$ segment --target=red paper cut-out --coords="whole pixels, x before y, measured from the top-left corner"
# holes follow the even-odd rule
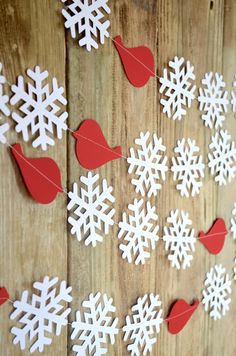
[[[128,79],[133,86],[137,87],[141,87],[145,85],[149,80],[150,76],[155,77],[154,57],[152,51],[148,48],[144,46],[137,47],[133,48],[129,48],[125,47],[122,41],[121,36],[116,36],[113,40],[120,57],[126,74]]]
[[[211,254],[218,254],[222,249],[224,245],[226,235],[228,232],[224,221],[222,218],[218,218],[210,229],[205,235],[203,231],[199,233],[199,238],[200,242],[204,245]]]
[[[9,294],[5,287],[1,287],[3,288],[0,288],[0,306],[3,305],[7,300],[8,302],[9,296]]]
[[[29,158],[24,155],[20,144],[16,144],[11,148],[11,152],[15,159],[19,167],[26,186],[33,199],[42,204],[48,204],[52,202],[56,197],[57,193],[63,191],[61,184],[61,176],[60,171],[58,166],[54,160],[50,158]]]
[[[90,119],[83,121],[78,130],[72,133],[76,140],[76,155],[78,160],[83,167],[87,169],[92,170],[100,167],[106,163],[113,160],[120,158],[122,155],[121,147],[119,146],[112,149],[108,146],[107,142],[99,125],[95,120]]]
[[[194,304],[190,305],[184,300],[182,299],[178,299],[171,308],[170,312],[166,320],[168,324],[168,329],[170,333],[175,334],[179,333],[185,326],[199,305],[199,299],[195,300]]]

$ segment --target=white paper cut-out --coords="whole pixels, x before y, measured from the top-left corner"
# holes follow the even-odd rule
[[[3,115],[8,116],[10,115],[10,111],[8,107],[9,98],[8,95],[6,95],[5,96],[3,87],[6,82],[6,78],[1,74],[2,70],[2,63],[0,63],[0,111]],[[6,143],[6,139],[5,134],[9,129],[9,124],[7,123],[3,123],[5,124],[0,124],[0,141],[3,145],[4,144]],[[1,116],[0,119],[1,121]]]
[[[55,326],[56,336],[60,335],[62,326],[66,326],[68,322],[67,318],[71,310],[71,309],[64,306],[72,300],[71,294],[72,288],[66,286],[66,282],[62,281],[58,287],[58,278],[50,279],[47,275],[42,282],[35,282],[33,286],[38,290],[39,294],[32,294],[31,300],[29,300],[29,293],[25,290],[22,294],[21,300],[14,302],[15,311],[10,316],[11,320],[17,319],[18,322],[24,326],[22,328],[14,327],[10,330],[14,336],[13,343],[16,344],[20,344],[21,351],[25,349],[27,344],[27,339],[29,340],[31,345],[30,350],[31,353],[35,351],[43,352],[46,345],[50,345],[53,337],[48,335],[54,332],[53,327]]]
[[[120,229],[118,235],[119,239],[123,237],[123,243],[120,244],[119,247],[122,252],[122,258],[127,260],[130,263],[135,260],[135,264],[144,264],[146,259],[150,258],[150,249],[154,250],[159,239],[158,233],[159,227],[155,222],[157,221],[158,217],[155,212],[156,208],[147,201],[146,208],[143,203],[143,199],[139,200],[135,199],[133,204],[129,204],[128,208],[132,213],[128,215],[125,213],[123,213],[122,220],[119,224]]]
[[[130,174],[134,171],[137,178],[131,180],[131,183],[136,187],[135,191],[143,196],[145,195],[145,190],[147,190],[147,196],[150,197],[153,195],[156,196],[158,191],[162,188],[161,180],[165,180],[168,169],[167,164],[167,157],[163,155],[167,148],[162,144],[162,138],[158,138],[154,133],[152,139],[149,139],[151,133],[147,132],[145,133],[141,132],[140,137],[135,139],[135,144],[139,146],[139,149],[130,148],[130,156],[127,160],[129,165],[128,173]]]
[[[235,281],[236,279],[236,257],[234,260],[235,267],[233,269],[234,276],[233,277]]]
[[[236,90],[232,90],[234,91],[231,91],[231,99],[232,109],[235,114],[236,112]],[[235,75],[235,79],[233,83],[234,88],[236,88],[236,77]]]
[[[124,341],[130,340],[134,343],[128,345],[127,349],[131,354],[133,356],[146,355],[147,353],[152,351],[152,346],[156,343],[157,339],[154,335],[160,332],[160,327],[163,321],[162,316],[161,302],[158,295],[151,294],[149,295],[145,295],[137,299],[137,304],[132,307],[132,311],[133,313],[131,317],[127,315],[126,318],[126,324],[123,328],[124,334]]]
[[[165,95],[165,99],[162,98],[160,102],[163,106],[163,113],[166,113],[169,118],[181,120],[184,115],[186,115],[186,105],[189,109],[195,97],[194,91],[195,93],[196,86],[191,83],[195,80],[194,67],[187,61],[183,58],[179,58],[176,56],[173,60],[169,62],[169,67],[171,68],[171,72],[164,68],[163,77],[160,78],[161,87],[160,88],[160,93]]]
[[[168,258],[171,262],[172,267],[185,269],[190,266],[193,257],[191,253],[195,251],[195,247],[196,239],[194,236],[194,229],[190,229],[192,222],[189,218],[189,213],[182,211],[176,210],[171,212],[167,220],[168,225],[164,227],[164,233],[163,240],[165,243],[165,250],[170,252]]]
[[[108,338],[112,346],[115,342],[115,335],[117,335],[119,330],[117,327],[118,322],[118,318],[113,318],[113,313],[115,313],[116,309],[113,305],[113,299],[104,294],[99,293],[89,295],[89,299],[82,303],[84,310],[83,312],[77,311],[76,314],[76,320],[72,324],[73,330],[71,336],[71,340],[76,340],[77,344],[73,344],[73,351],[77,353],[78,356],[85,355],[95,355],[97,356],[107,354],[107,349],[105,346]]]
[[[89,2],[88,0],[62,0],[68,8],[64,10],[63,8],[62,13],[65,18],[65,28],[70,29],[72,38],[77,38],[80,34],[79,46],[86,46],[86,48],[89,52],[93,48],[98,49],[98,42],[104,45],[105,37],[109,37],[108,29],[110,25],[110,20],[102,21],[105,13],[110,14],[110,9],[107,4],[109,0],[93,0]]]
[[[204,78],[202,79],[202,83],[203,87],[199,89],[199,93],[198,100],[200,104],[200,109],[203,113],[202,118],[206,127],[217,128],[221,127],[225,119],[224,113],[227,113],[227,107],[229,103],[228,96],[228,92],[223,90],[226,85],[223,80],[223,76],[217,73],[213,74],[211,71],[210,73],[206,73]]]
[[[177,141],[177,145],[174,150],[177,156],[172,158],[172,165],[171,170],[173,173],[173,179],[179,182],[176,187],[178,191],[179,190],[182,197],[189,197],[190,193],[194,197],[195,195],[200,193],[200,189],[202,186],[202,182],[200,179],[204,177],[204,170],[205,166],[202,161],[202,157],[199,153],[199,148],[196,144],[195,140],[187,139],[188,140],[182,139]]]
[[[80,192],[76,183],[73,184],[73,190],[68,195],[70,199],[67,209],[70,213],[68,220],[69,224],[72,226],[71,230],[71,234],[76,235],[78,241],[85,240],[85,246],[91,244],[94,248],[98,242],[102,242],[103,238],[102,234],[97,231],[101,231],[108,235],[109,227],[114,225],[113,217],[115,213],[115,209],[110,207],[110,203],[114,203],[115,199],[112,194],[113,188],[107,184],[106,178],[102,180],[102,186],[98,185],[99,176],[98,174],[94,175],[90,172],[88,172],[87,176],[80,176],[81,185]]]
[[[229,305],[231,301],[229,295],[231,292],[231,283],[229,274],[225,272],[225,268],[221,265],[216,265],[206,274],[205,287],[207,287],[203,291],[203,298],[202,302],[206,311],[210,311],[210,316],[215,320],[219,319],[226,314],[229,309]]]
[[[44,81],[48,78],[48,72],[46,71],[41,72],[40,67],[36,66],[34,70],[28,69],[27,72],[28,77],[32,80],[33,84],[29,82],[25,83],[23,76],[18,76],[17,85],[12,85],[11,88],[12,92],[14,93],[10,101],[12,105],[18,105],[17,110],[21,113],[13,112],[12,115],[13,120],[17,123],[15,129],[18,133],[22,132],[24,141],[28,141],[30,136],[33,138],[32,146],[36,148],[40,146],[43,150],[47,150],[47,146],[53,146],[55,143],[53,137],[54,130],[56,133],[57,138],[61,139],[63,130],[67,130],[67,126],[65,122],[68,116],[67,112],[64,112],[58,105],[65,106],[67,102],[63,95],[64,91],[64,87],[58,87],[57,78],[52,78],[52,86],[51,91],[48,84],[44,85]]]
[[[236,239],[236,204],[235,202],[234,207],[232,211],[231,226],[231,231],[233,235],[233,238]]]
[[[231,182],[235,175],[236,167],[236,152],[235,143],[231,139],[231,135],[225,130],[221,130],[214,135],[212,136],[212,140],[209,147],[212,152],[207,155],[209,160],[208,165],[213,176],[215,175],[215,181],[221,186]]]

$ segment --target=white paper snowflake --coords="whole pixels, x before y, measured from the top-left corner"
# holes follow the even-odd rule
[[[236,280],[236,257],[234,260],[235,268],[234,266],[233,271],[234,275],[233,276],[234,280]]]
[[[236,91],[234,90],[232,91],[231,92],[231,98],[232,96],[231,100],[232,108],[234,113],[236,113]],[[236,89],[236,75],[235,77],[235,82],[234,80],[233,85]]]
[[[10,330],[14,336],[13,343],[16,344],[20,344],[21,351],[25,349],[27,339],[29,339],[31,345],[30,350],[31,353],[35,351],[43,352],[46,345],[50,345],[53,339],[48,335],[53,332],[53,327],[56,326],[56,336],[60,335],[62,326],[66,326],[68,322],[67,318],[71,310],[71,309],[65,307],[66,303],[71,302],[72,298],[70,294],[72,289],[71,287],[66,287],[66,281],[61,281],[59,289],[57,285],[58,278],[50,279],[47,275],[42,282],[35,282],[33,286],[39,291],[39,295],[33,293],[31,301],[29,301],[29,293],[25,290],[22,294],[21,300],[14,302],[15,311],[10,316],[11,320],[17,319],[18,322],[24,326],[22,328],[14,327]]]
[[[196,86],[191,84],[194,79],[195,81],[194,68],[189,61],[186,62],[184,58],[179,58],[176,56],[173,60],[169,62],[169,67],[173,70],[169,72],[165,68],[163,72],[163,77],[160,78],[161,87],[160,88],[160,93],[165,95],[165,99],[162,98],[160,102],[163,106],[163,113],[166,113],[169,118],[181,120],[182,116],[186,115],[186,105],[189,109],[195,97],[194,91],[195,93]]]
[[[220,185],[225,185],[231,182],[235,175],[236,167],[236,152],[235,143],[231,141],[231,137],[226,130],[221,130],[212,137],[211,145],[210,143],[209,147],[212,152],[208,154],[209,161],[208,165],[210,169],[212,175],[215,175],[215,181]]]
[[[176,187],[180,192],[181,196],[189,197],[190,193],[194,198],[195,194],[200,194],[200,189],[202,186],[202,181],[199,179],[204,177],[204,170],[205,166],[202,160],[202,156],[198,154],[199,148],[196,144],[195,140],[187,139],[188,140],[182,139],[177,141],[177,145],[173,151],[178,154],[177,157],[172,157],[172,165],[171,170],[173,173],[173,177],[174,181],[178,180],[179,182]]]
[[[28,77],[32,80],[33,84],[29,82],[25,83],[23,76],[18,76],[17,85],[12,85],[11,90],[14,93],[10,101],[12,105],[18,104],[17,108],[20,114],[13,112],[12,117],[17,124],[15,128],[18,133],[21,132],[25,141],[29,141],[29,135],[33,137],[33,147],[36,148],[40,146],[43,150],[47,150],[47,146],[54,146],[54,140],[52,136],[55,130],[58,138],[61,139],[63,130],[67,130],[67,126],[65,122],[68,116],[67,112],[62,112],[62,109],[57,105],[62,104],[62,106],[67,105],[67,100],[63,97],[64,88],[58,86],[56,77],[52,79],[52,87],[51,92],[48,84],[43,84],[49,73],[46,71],[41,72],[40,67],[36,65],[35,70],[28,69],[27,72]]]
[[[157,191],[161,189],[162,187],[160,180],[165,180],[165,175],[168,170],[167,163],[167,157],[162,155],[166,151],[166,147],[162,143],[162,138],[158,138],[156,134],[153,134],[152,140],[149,140],[150,135],[149,131],[145,133],[141,132],[140,137],[135,139],[135,144],[139,146],[138,150],[134,150],[134,148],[130,148],[130,156],[127,160],[129,164],[128,174],[131,174],[134,170],[137,177],[136,179],[132,179],[131,182],[136,188],[136,192],[141,194],[143,197],[145,194],[145,188],[147,191],[147,196],[149,197],[157,195]]]
[[[132,317],[126,315],[126,324],[123,328],[124,333],[124,341],[130,340],[134,342],[128,346],[127,349],[131,354],[133,356],[146,355],[147,353],[152,351],[153,344],[157,341],[155,336],[153,335],[160,332],[160,327],[163,321],[162,316],[161,302],[158,295],[152,294],[148,295],[147,294],[142,297],[138,298],[137,304],[132,307],[133,314]]]
[[[227,113],[227,107],[229,102],[227,96],[228,98],[228,92],[223,90],[226,86],[223,80],[223,76],[217,73],[214,74],[212,72],[204,74],[206,75],[202,80],[203,88],[199,88],[199,93],[198,100],[200,104],[200,111],[203,111],[202,119],[207,127],[213,128],[214,126],[217,130],[218,127],[222,127],[222,124],[225,119],[224,113]]]
[[[176,211],[171,211],[170,215],[167,219],[167,223],[170,225],[164,227],[164,234],[163,239],[165,243],[165,249],[170,251],[168,258],[171,262],[172,267],[174,267],[178,269],[183,268],[190,267],[190,262],[192,261],[193,257],[191,253],[195,251],[195,247],[196,239],[194,236],[194,229],[190,229],[192,222],[189,218],[189,214],[183,211],[175,210]]]
[[[233,235],[233,238],[236,239],[236,204],[235,202],[234,207],[232,211],[231,226],[231,231]]]
[[[77,354],[79,356],[87,354],[99,356],[107,353],[107,348],[103,345],[107,343],[107,339],[109,338],[111,344],[115,344],[115,335],[118,334],[119,329],[117,328],[118,318],[113,319],[112,314],[117,310],[113,305],[113,298],[108,298],[106,294],[96,293],[98,294],[90,294],[89,299],[83,302],[82,305],[85,310],[83,313],[79,311],[76,312],[76,320],[72,324],[73,332],[72,330],[71,339],[76,340],[78,344],[73,345],[73,349]]]
[[[73,190],[68,195],[70,199],[67,209],[71,214],[68,219],[68,221],[72,226],[71,231],[72,235],[76,234],[78,242],[85,238],[85,244],[86,246],[90,244],[95,247],[97,242],[103,242],[103,236],[96,231],[104,230],[104,234],[108,234],[110,225],[111,227],[114,223],[113,217],[115,213],[115,209],[111,208],[108,203],[113,203],[115,199],[112,194],[113,188],[107,185],[106,179],[103,179],[101,188],[97,183],[99,179],[99,174],[94,175],[90,172],[88,172],[87,176],[81,176],[80,180],[83,185],[78,194],[78,187],[76,183],[73,184]]]
[[[215,320],[220,319],[229,309],[229,305],[231,301],[229,295],[231,292],[231,283],[229,274],[225,272],[225,268],[222,267],[222,265],[216,265],[211,268],[210,272],[207,272],[206,277],[205,284],[206,288],[203,292],[203,298],[202,302],[206,311],[210,310],[210,316]]]
[[[62,13],[65,18],[65,27],[70,29],[72,38],[76,38],[80,34],[79,46],[86,46],[87,50],[91,52],[91,48],[99,48],[97,43],[99,40],[101,44],[104,44],[105,37],[109,37],[108,29],[110,25],[110,20],[102,21],[105,13],[110,14],[110,9],[107,4],[109,0],[62,0],[68,8],[64,10],[63,8]]]
[[[9,98],[7,94],[6,96],[4,93],[3,86],[6,82],[6,78],[2,75],[0,74],[0,112],[6,116],[8,116],[10,115],[10,111],[8,107]],[[5,123],[0,125],[0,142],[4,144],[6,143],[6,139],[5,134],[9,129],[9,124],[7,123]],[[0,72],[1,74],[2,68],[2,63],[0,63]]]
[[[135,258],[135,264],[144,264],[146,259],[150,257],[150,249],[154,250],[157,242],[159,238],[157,234],[160,227],[154,222],[158,220],[158,217],[155,212],[156,208],[151,206],[148,201],[146,205],[146,210],[142,199],[139,200],[135,199],[133,204],[129,204],[128,208],[131,212],[130,216],[123,212],[123,218],[119,225],[120,230],[119,231],[118,238],[123,238],[123,243],[118,246],[122,252],[122,258],[127,259],[130,264]]]

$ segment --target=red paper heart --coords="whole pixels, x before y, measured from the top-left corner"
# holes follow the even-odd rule
[[[73,135],[76,139],[76,155],[78,160],[83,167],[87,169],[92,170],[100,167],[106,163],[113,160],[120,158],[122,155],[121,147],[119,146],[113,149],[109,147],[101,129],[98,123],[95,120],[89,119],[82,123],[77,131],[73,132]]]
[[[176,301],[172,307],[170,312],[166,320],[168,324],[168,329],[170,333],[175,334],[179,333],[185,326],[199,305],[199,303],[200,303],[198,299],[195,301],[193,305],[190,305],[183,300],[184,299],[180,299]]]
[[[222,249],[224,245],[226,235],[228,232],[224,221],[222,218],[218,218],[210,229],[205,235],[204,232],[200,232],[199,235],[199,239],[202,244],[207,248],[210,253],[215,255],[219,253]]]
[[[113,40],[122,62],[125,72],[130,83],[136,87],[141,87],[145,85],[149,80],[150,76],[155,77],[154,58],[153,54],[150,49],[144,46],[141,46],[133,48],[126,48],[122,42],[121,36],[116,36]]]
[[[33,199],[42,204],[49,204],[55,199],[58,192],[62,192],[60,171],[55,161],[50,158],[29,158],[24,155],[20,144],[16,144],[11,148],[11,152],[15,159],[19,167],[26,186]]]
[[[5,302],[9,300],[9,294],[6,289],[7,288],[3,287],[1,288],[0,289],[0,306],[4,304]]]

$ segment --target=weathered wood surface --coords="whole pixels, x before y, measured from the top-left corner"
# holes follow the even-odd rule
[[[67,279],[73,288],[72,321],[75,311],[90,292],[100,291],[113,297],[119,319],[119,327],[123,326],[125,316],[138,297],[149,292],[158,293],[163,301],[164,316],[173,301],[180,296],[189,301],[196,297],[200,298],[206,271],[215,263],[222,263],[231,271],[235,250],[233,238],[228,236],[223,251],[217,256],[211,256],[198,242],[191,267],[184,271],[175,271],[170,266],[161,240],[145,266],[137,266],[122,260],[118,247],[117,224],[96,248],[86,247],[70,235],[66,220],[66,195],[62,194],[49,206],[40,206],[30,199],[23,185],[16,166],[11,158],[7,146],[2,146],[0,152],[1,175],[0,179],[1,191],[0,207],[1,211],[0,284],[7,286],[12,300],[18,298],[24,289],[32,290],[32,283],[46,275]],[[73,131],[85,118],[95,118],[100,124],[111,146],[122,144],[124,157],[128,155],[129,148],[141,131],[157,132],[165,141],[168,157],[172,156],[176,140],[183,137],[196,139],[206,162],[211,133],[202,123],[196,100],[184,120],[174,122],[161,113],[158,78],[152,78],[146,87],[139,89],[133,88],[126,79],[118,56],[111,40],[107,39],[105,45],[90,53],[78,47],[76,42],[64,30],[61,12],[62,5],[59,0],[1,0],[0,5],[0,60],[4,66],[4,73],[10,83],[14,83],[17,76],[37,64],[57,78],[60,84],[66,87],[68,102],[69,126]],[[229,91],[236,71],[236,26],[235,22],[236,4],[235,0],[144,0],[110,0],[111,14],[111,36],[121,35],[128,46],[144,44],[150,47],[155,55],[158,76],[162,75],[162,70],[175,55],[182,56],[194,63],[198,86],[205,71],[216,71],[223,72]],[[200,306],[187,327],[177,336],[170,335],[164,324],[152,355],[175,355],[232,356],[236,354],[235,331],[236,293],[233,287],[231,309],[223,319],[213,322]],[[170,173],[158,197],[150,200],[157,206],[161,235],[165,219],[171,209],[182,208],[188,211],[196,231],[207,230],[218,215],[224,217],[228,225],[233,204],[235,200],[236,180],[226,187],[218,188],[207,170],[203,188],[197,198],[182,199],[176,189]],[[26,144],[12,129],[9,140],[11,144],[21,142],[27,155],[36,156],[52,156],[61,168],[64,188],[69,188],[86,171],[79,166],[74,153],[74,139],[69,133],[45,153]],[[115,218],[118,222],[122,213],[137,195],[130,183],[126,160],[122,159],[110,163],[96,171],[114,187],[116,214]],[[0,308],[0,355],[29,355],[12,344],[12,336],[9,331],[13,324],[8,317],[12,309],[10,302]],[[69,325],[59,337],[55,337],[53,344],[45,349],[44,355],[71,355],[70,329]],[[108,355],[127,355],[121,332],[114,346],[109,346]],[[225,126],[236,140],[236,121],[230,109]]]

